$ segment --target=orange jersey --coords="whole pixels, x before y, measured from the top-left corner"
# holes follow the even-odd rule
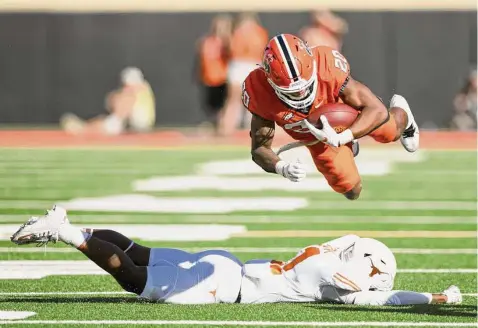
[[[288,106],[277,97],[273,88],[268,82],[264,71],[259,68],[250,73],[243,85],[243,93],[242,98],[244,105],[250,112],[263,118],[274,122],[285,130],[294,139],[307,142],[317,140],[310,133],[302,131],[298,128],[291,130],[285,129],[284,125],[297,122],[307,117],[310,112],[319,107],[326,104],[340,102],[339,93],[349,77],[350,71],[347,60],[337,50],[324,46],[320,46],[312,49],[317,62],[317,72],[318,78],[317,93],[314,101],[307,113],[302,112]]]
[[[224,84],[226,80],[227,74],[228,59],[226,53],[224,41],[220,38],[215,36],[208,36],[201,41],[199,51],[201,70],[201,77],[204,84],[210,86],[218,86]]]

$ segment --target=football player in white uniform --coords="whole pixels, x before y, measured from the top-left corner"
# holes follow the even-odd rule
[[[442,292],[435,294],[393,290],[396,268],[396,262],[393,254],[387,246],[377,240],[348,235],[320,245],[314,245],[304,248],[293,258],[286,262],[271,260],[252,260],[243,264],[232,254],[223,250],[211,250],[193,254],[176,249],[162,248],[148,248],[135,243],[118,232],[107,230],[80,229],[70,224],[65,209],[56,206],[44,216],[31,218],[10,238],[15,244],[44,243],[61,241],[76,248],[114,277],[125,290],[154,301],[180,304],[237,303],[312,302],[326,301],[340,303],[366,305],[401,305],[447,303],[456,304],[462,301],[460,290],[454,285]]]

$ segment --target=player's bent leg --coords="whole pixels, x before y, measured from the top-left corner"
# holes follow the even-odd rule
[[[319,143],[308,147],[315,164],[317,168],[324,176],[331,188],[338,193],[343,194],[347,199],[352,200],[358,199],[362,188],[360,176],[354,160],[354,156],[351,149],[345,145],[337,148],[328,146],[322,143]]]
[[[391,100],[390,107],[397,107],[402,109],[406,113],[407,117],[407,123],[401,125],[405,127],[401,134],[400,140],[404,148],[409,152],[415,152],[419,147],[419,129],[409,105],[405,98],[399,95],[394,95]]]
[[[396,141],[399,139],[406,150],[410,152],[413,152],[417,150],[419,146],[419,130],[409,106],[405,98],[399,95],[394,95],[390,101],[389,118],[384,124],[369,134],[372,137],[378,142],[383,143],[388,143]]]
[[[125,290],[139,294],[143,291],[147,278],[147,272],[145,267],[136,266],[133,262],[120,248],[115,245],[96,238],[78,228],[71,225],[67,217],[66,211],[62,207],[54,206],[52,209],[47,211],[46,215],[39,217],[32,217],[15,232],[11,237],[11,241],[17,244],[25,244],[32,243],[45,244],[49,242],[56,242],[59,240],[76,248],[82,252],[91,260],[114,277]]]
[[[136,243],[127,237],[120,233],[116,231],[110,230],[100,230],[85,228],[82,230],[99,239],[106,241],[113,244],[117,246],[131,258],[136,265],[141,266],[147,266],[149,263],[151,248],[143,246]]]
[[[402,131],[400,131],[400,125],[396,122],[400,122],[401,118],[407,116],[404,116],[404,111],[399,108],[390,108],[389,111],[389,115],[388,120],[375,130],[368,134],[375,140],[380,143],[390,143],[395,141],[399,139]]]
[[[81,244],[77,249],[79,250],[100,267],[114,277],[117,282],[121,285],[124,290],[140,295],[143,291],[146,285],[147,279],[147,269],[143,266],[137,266],[118,246],[92,236],[88,240]]]

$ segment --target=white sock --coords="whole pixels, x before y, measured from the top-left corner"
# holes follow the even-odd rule
[[[64,243],[68,244],[77,248],[87,241],[91,236],[89,233],[85,232],[81,229],[74,226],[66,222],[60,226],[59,233],[59,237]]]

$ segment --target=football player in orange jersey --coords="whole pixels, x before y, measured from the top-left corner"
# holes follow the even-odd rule
[[[319,171],[324,175],[332,189],[351,200],[357,199],[362,189],[361,179],[355,164],[352,144],[355,140],[367,135],[382,143],[390,143],[399,139],[406,150],[412,153],[418,149],[419,141],[419,130],[405,97],[394,95],[387,109],[380,99],[367,87],[351,77],[349,65],[344,56],[336,50],[323,46],[310,48],[298,37],[288,34],[280,34],[271,39],[265,49],[261,67],[250,73],[243,84],[242,102],[253,115],[251,123],[252,159],[267,172],[279,174],[292,181],[296,182],[305,178],[305,171],[301,163],[286,163],[271,149],[276,124],[284,129],[291,137],[307,146]],[[322,115],[323,129],[318,129],[306,120],[309,113],[323,104],[342,102],[358,110],[360,114],[350,128],[337,134]]]

